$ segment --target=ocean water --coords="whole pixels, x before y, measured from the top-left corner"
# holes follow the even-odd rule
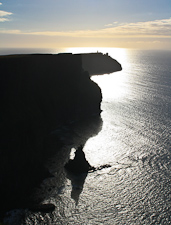
[[[171,51],[149,51],[109,48],[73,48],[62,50],[64,52],[71,52],[75,53],[92,52],[100,51],[104,53],[108,52],[110,56],[116,59],[122,64],[123,70],[109,75],[97,76],[90,78],[99,85],[103,95],[101,121],[96,122],[98,130],[93,123],[88,123],[88,129],[81,126],[73,127],[73,136],[71,142],[71,136],[65,127],[63,133],[68,135],[62,136],[66,141],[66,151],[69,151],[82,141],[85,143],[83,150],[89,163],[93,166],[98,166],[110,163],[111,167],[93,172],[84,177],[71,177],[63,171],[59,173],[60,167],[59,159],[61,156],[61,162],[65,158],[64,150],[57,157],[49,167],[55,176],[53,179],[48,179],[44,181],[39,192],[43,193],[45,197],[44,203],[53,203],[56,207],[55,211],[51,213],[33,213],[27,210],[23,211],[21,210],[13,212],[5,220],[14,225],[19,219],[21,214],[26,215],[23,224],[109,224],[139,224],[171,224],[171,115]],[[57,53],[61,50],[53,49],[48,52]],[[24,53],[20,50],[11,53]]]

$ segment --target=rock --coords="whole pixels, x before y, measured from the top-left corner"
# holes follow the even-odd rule
[[[55,205],[51,203],[46,203],[48,204],[42,204],[34,205],[29,207],[29,210],[33,212],[40,212],[47,213],[51,212],[55,210]]]
[[[71,158],[65,166],[65,168],[66,170],[75,174],[88,173],[88,171],[93,169],[94,167],[91,166],[88,162],[85,157],[85,155],[83,151],[83,146],[81,146],[83,145],[79,146],[75,153],[75,156],[73,160]]]
[[[98,75],[107,74],[122,70],[121,64],[116,61],[116,60],[112,58],[107,54],[103,54],[99,52],[95,53],[93,53],[81,54],[82,58],[82,65],[84,69],[84,70],[89,72],[90,76],[94,75]]]

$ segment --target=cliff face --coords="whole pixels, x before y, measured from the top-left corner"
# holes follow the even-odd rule
[[[39,183],[48,173],[44,168],[44,164],[46,160],[51,154],[49,146],[55,143],[55,151],[63,144],[55,137],[48,135],[53,131],[58,128],[71,122],[85,119],[94,115],[100,115],[101,110],[100,105],[102,98],[101,91],[97,84],[90,79],[90,75],[95,74],[99,74],[117,71],[121,69],[120,64],[109,57],[99,54],[81,54],[75,55],[71,54],[45,55],[22,55],[0,56],[0,66],[1,70],[0,79],[0,96],[1,100],[0,121],[0,191],[1,207],[0,212],[18,206],[25,203],[25,197],[29,194],[31,189]]]
[[[1,91],[3,98],[4,107],[3,107],[5,115],[9,114],[8,119],[20,121],[26,116],[36,117],[46,119],[50,125],[61,122],[62,123],[68,120],[71,120],[77,118],[81,111],[83,116],[89,116],[93,112],[99,113],[101,97],[100,90],[95,83],[94,83],[88,78],[88,74],[84,73],[82,67],[82,60],[80,56],[68,54],[60,55],[28,55],[14,56],[0,57],[1,74],[0,79]],[[90,96],[94,99],[94,107],[92,102],[87,103],[88,96],[95,87],[97,92]],[[82,108],[78,106],[82,103]]]
[[[0,84],[1,107],[0,114],[1,125],[0,132],[0,198],[4,208],[8,208],[10,203],[15,205],[19,200],[18,196],[26,196],[33,184],[33,187],[39,180],[40,174],[44,174],[42,166],[48,154],[48,148],[46,148],[46,138],[49,133],[58,127],[72,121],[81,119],[92,116],[92,114],[100,114],[100,103],[102,98],[100,88],[89,78],[89,74],[83,71],[81,56],[69,54],[61,54],[57,55],[26,55],[0,56],[0,69],[1,67]],[[26,185],[28,188],[26,191]]]
[[[109,54],[95,53],[89,53],[87,54],[81,54],[82,58],[82,63],[84,70],[89,72],[90,75],[98,75],[107,74],[122,70],[121,64],[120,64],[114,59],[109,56],[107,55]]]

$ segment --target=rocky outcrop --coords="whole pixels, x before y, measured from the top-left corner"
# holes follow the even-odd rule
[[[75,153],[75,155],[74,159],[71,159],[66,163],[65,168],[67,170],[70,172],[74,173],[75,174],[88,173],[89,170],[93,170],[95,168],[91,166],[87,160],[86,161],[85,155],[83,151],[83,147],[82,145],[78,147]]]
[[[99,52],[95,53],[81,54],[82,58],[82,65],[84,69],[85,70],[89,72],[90,76],[94,75],[98,75],[107,74],[122,70],[121,64],[120,64],[114,59],[109,56],[107,52],[107,54],[103,54]]]

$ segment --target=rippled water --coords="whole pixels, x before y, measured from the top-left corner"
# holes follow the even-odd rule
[[[110,163],[111,167],[90,173],[86,176],[71,176],[67,174],[63,170],[59,172],[60,162],[65,156],[65,151],[61,150],[63,154],[59,154],[50,167],[56,178],[45,180],[40,191],[45,192],[45,202],[55,203],[56,209],[53,213],[32,213],[29,211],[24,211],[25,217],[25,224],[138,224],[171,224],[171,153],[171,63],[171,52],[157,51],[144,51],[120,49],[100,49],[99,51],[107,52],[122,64],[123,70],[110,75],[98,76],[93,76],[92,79],[101,87],[103,95],[102,110],[102,122],[98,122],[98,129],[100,124],[101,128],[100,131],[90,123],[88,127],[88,134],[92,128],[94,136],[84,135],[84,140],[81,139],[81,132],[87,132],[81,126],[73,129],[75,133],[69,136],[64,137],[69,144],[65,147],[67,151],[81,142],[85,142],[84,150],[87,159],[91,165],[96,166]]]

